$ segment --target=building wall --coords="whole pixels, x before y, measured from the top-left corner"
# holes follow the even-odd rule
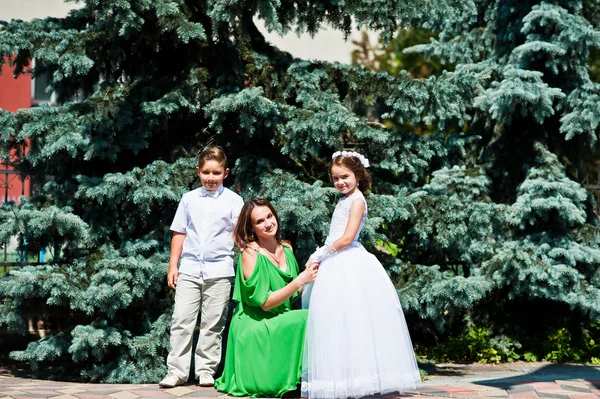
[[[21,108],[30,108],[32,104],[32,80],[30,75],[20,75],[17,79],[13,78],[12,68],[10,67],[7,59],[5,58],[0,74],[0,108],[7,110],[11,112],[15,112]]]
[[[15,112],[22,108],[31,108],[32,104],[32,80],[30,75],[21,75],[17,79],[13,78],[12,70],[7,59],[6,60],[0,71],[0,108],[11,112]],[[0,160],[0,203],[7,201],[5,200],[18,202],[19,198],[23,194],[27,196],[31,196],[30,181],[28,177],[23,183],[18,175],[10,174],[11,168],[6,169],[6,164]]]

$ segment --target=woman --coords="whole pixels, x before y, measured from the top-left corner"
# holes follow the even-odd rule
[[[242,250],[238,266],[233,298],[238,304],[231,323],[223,375],[215,383],[216,389],[233,396],[281,396],[286,392],[295,390],[301,378],[302,368],[302,355],[307,314],[307,310],[291,310],[291,304],[305,285],[314,281],[317,273],[317,264],[309,264],[303,273],[298,274],[298,265],[289,244],[281,241],[278,215],[270,202],[264,199],[254,198],[245,203],[242,209],[234,233],[234,240]]]

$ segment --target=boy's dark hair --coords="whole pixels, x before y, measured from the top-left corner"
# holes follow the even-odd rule
[[[198,168],[202,168],[205,162],[211,160],[217,161],[225,169],[227,169],[227,157],[221,147],[215,147],[211,147],[203,151],[198,154]]]

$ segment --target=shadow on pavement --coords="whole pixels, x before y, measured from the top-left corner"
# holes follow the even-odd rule
[[[502,377],[494,379],[486,379],[472,381],[476,384],[499,388],[506,389],[526,383],[539,382],[554,382],[558,380],[586,380],[600,390],[600,367],[580,365],[558,364],[550,364],[516,376],[508,377]]]
[[[0,376],[9,376],[23,378],[35,378],[35,376],[27,366],[27,365],[22,362],[18,362],[13,360],[0,357]]]
[[[464,369],[464,365],[460,364],[445,364],[441,365],[431,364],[419,364],[419,368],[425,371],[428,376],[458,377],[467,374]]]

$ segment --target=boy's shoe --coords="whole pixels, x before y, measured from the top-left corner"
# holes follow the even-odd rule
[[[175,375],[169,372],[159,384],[160,387],[167,388],[171,388],[182,385],[186,382]]]
[[[198,385],[202,387],[210,387],[214,386],[214,378],[209,374],[200,374],[198,381]]]

